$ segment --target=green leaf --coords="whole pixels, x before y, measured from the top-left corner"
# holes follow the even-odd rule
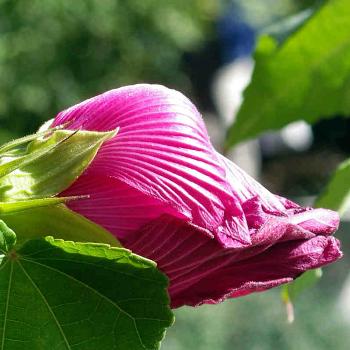
[[[329,183],[324,191],[319,197],[316,202],[316,207],[323,207],[331,209],[338,211],[339,215],[343,215],[350,205],[350,181],[349,183],[350,175],[350,159],[342,162],[333,175]]]
[[[25,153],[18,156],[10,157],[0,165],[0,201],[10,201],[39,198],[44,198],[53,196],[59,193],[69,186],[86,168],[95,156],[102,143],[116,135],[116,131],[108,132],[74,131],[59,130],[52,133],[51,136],[44,138],[39,138],[32,142]]]
[[[120,248],[111,248],[107,245],[99,244],[69,242],[48,238],[29,241],[17,251],[5,249],[6,256],[0,268],[0,341],[2,350],[40,350],[45,349],[68,350],[108,350],[112,349],[129,350],[158,349],[166,328],[173,324],[173,316],[168,305],[169,301],[167,293],[167,278],[158,270],[153,262],[133,254],[128,250]],[[5,235],[4,239],[10,247],[11,241]]]
[[[244,94],[244,101],[239,111],[235,122],[228,132],[226,144],[227,148],[245,139],[254,137],[267,130],[278,129],[291,122],[302,119],[308,122],[312,123],[323,117],[329,117],[335,115],[350,115],[350,2],[346,0],[333,0],[328,2],[280,46],[270,37],[263,37],[259,40],[255,55],[256,64],[251,82]]]
[[[273,24],[266,27],[262,29],[262,34],[267,34],[272,37],[276,39],[279,44],[285,40],[305,23],[313,14],[316,9],[312,7],[286,17],[279,21],[273,23]]]
[[[16,241],[16,235],[13,230],[12,230],[6,225],[4,221],[0,220],[0,250],[1,250],[3,254],[5,254],[15,245]]]
[[[13,213],[0,215],[0,219],[4,220],[10,228],[16,232],[19,245],[29,239],[51,235],[58,238],[75,241],[88,242],[107,243],[113,246],[120,246],[118,240],[109,232],[100,226],[67,208],[65,205],[58,205],[54,206],[42,207]]]
[[[299,294],[308,288],[312,287],[322,276],[322,270],[320,268],[316,269],[310,270],[304,273],[299,277],[292,282],[288,284],[283,286],[284,293],[287,292],[289,300],[295,300]]]

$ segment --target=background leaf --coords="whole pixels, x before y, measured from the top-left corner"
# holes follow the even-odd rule
[[[315,285],[322,276],[322,268],[317,268],[319,269],[310,270],[304,273],[299,277],[292,282],[281,287],[281,293],[282,301],[286,304],[287,318],[291,324],[294,320],[294,310],[293,303],[298,296],[304,291],[309,288]]]
[[[336,171],[334,173],[330,181],[324,191],[319,197],[316,202],[316,206],[323,207],[335,210],[341,215],[343,214],[350,205],[350,181],[349,183],[350,175],[350,159],[340,164]]]
[[[349,183],[350,175],[350,159],[341,164],[335,172],[325,190],[317,199],[314,206],[317,207],[321,207],[331,209],[337,211],[341,216],[350,205],[350,187]],[[293,301],[297,298],[300,293],[316,284],[322,276],[322,268],[312,270],[308,271],[292,282],[282,287],[282,299],[287,306],[288,319],[292,321],[294,317],[292,314],[293,313],[292,306]]]
[[[14,350],[18,349],[35,350],[44,349],[67,350],[102,350],[118,349],[122,350],[157,349],[166,329],[173,323],[173,316],[168,305],[167,278],[158,270],[153,262],[135,255],[125,249],[99,244],[69,242],[48,237],[43,239],[29,241],[17,251],[9,250],[0,268],[0,339],[1,349]]]
[[[244,101],[239,111],[235,122],[229,131],[226,148],[245,139],[257,136],[261,132],[272,129],[278,129],[291,122],[302,119],[308,122],[312,123],[323,117],[328,117],[336,114],[345,115],[350,115],[350,39],[349,35],[350,21],[350,2],[346,0],[333,0],[328,2],[279,47],[276,41],[270,37],[263,37],[259,40],[255,55],[256,66],[253,74],[252,81],[244,93]]]
[[[290,301],[294,301],[301,292],[308,288],[312,287],[322,276],[322,268],[310,270],[304,273],[299,277],[292,282],[283,286],[282,289],[282,298],[285,302]]]

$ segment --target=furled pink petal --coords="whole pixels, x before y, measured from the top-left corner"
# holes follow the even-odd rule
[[[81,176],[68,190],[63,193],[64,196],[74,192],[77,195],[91,194],[88,200],[71,201],[68,206],[73,210],[78,212],[93,221],[103,226],[111,232],[116,233],[119,239],[136,230],[148,222],[166,213],[178,218],[187,219],[183,215],[164,203],[150,196],[146,196],[141,192],[115,178],[98,175],[90,176],[88,173]]]
[[[329,236],[338,228],[339,218],[335,212],[324,209],[303,208],[289,200],[271,193],[234,164],[216,152],[211,145],[203,122],[198,112],[191,102],[178,92],[157,85],[137,85],[110,91],[72,107],[56,116],[53,126],[70,121],[69,128],[104,131],[120,128],[118,135],[101,147],[96,157],[85,172],[62,195],[89,195],[89,199],[68,202],[70,208],[110,230],[128,248],[139,254],[154,260],[170,279],[169,291],[173,307],[218,302],[228,297],[236,297],[256,291],[261,291],[290,281],[306,270],[324,265],[336,260],[341,256],[338,241]]]
[[[252,235],[256,230],[260,230],[262,226],[270,219],[275,217],[288,218],[288,222],[315,234],[324,235],[329,235],[333,233],[338,229],[339,223],[339,217],[337,213],[331,210],[323,209],[304,208],[291,201],[279,196],[274,195],[232,162],[223,156],[219,155],[227,171],[227,179],[230,184],[235,197],[239,199],[246,219]],[[292,230],[289,239],[296,239]]]
[[[223,246],[237,247],[250,245],[250,236],[240,203],[232,193],[219,158],[209,141],[208,135],[200,115],[193,104],[182,93],[157,85],[135,85],[110,91],[81,103],[62,112],[56,117],[53,126],[70,121],[69,128],[102,131],[120,128],[116,137],[102,146],[97,156],[84,175],[66,193],[90,194],[92,200],[87,204],[71,205],[80,213],[108,228],[118,236],[124,236],[158,214],[172,214],[207,230],[208,234],[216,236]],[[120,197],[120,191],[129,191],[137,196],[137,203],[127,195]],[[122,208],[129,212],[128,217],[134,223],[126,223]],[[111,223],[111,216],[114,209],[115,223]],[[112,181],[114,186],[105,186],[104,183]],[[145,211],[145,217],[140,217],[141,211]],[[137,209],[128,210],[137,204]],[[98,213],[92,209],[99,207]],[[157,209],[150,210],[149,205]]]
[[[339,242],[332,237],[316,236],[309,239],[300,239],[290,242],[283,242],[283,236],[288,234],[292,224],[282,223],[271,223],[270,229],[277,235],[274,239],[282,241],[278,244],[270,239],[248,249],[225,248],[196,228],[181,221],[164,215],[150,223],[123,241],[125,245],[137,253],[156,261],[159,267],[170,279],[170,286],[169,291],[173,307],[178,307],[184,305],[197,305],[205,303],[217,303],[228,297],[236,297],[258,291],[262,291],[290,281],[298,276],[304,271],[322,266],[340,258]]]

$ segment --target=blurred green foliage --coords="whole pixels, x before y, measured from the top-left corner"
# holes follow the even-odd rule
[[[43,121],[52,117],[63,108],[103,91],[123,85],[144,81],[164,83],[176,87],[181,86],[182,90],[189,88],[189,83],[179,67],[182,54],[197,47],[206,36],[218,9],[217,2],[209,0],[175,0],[163,2],[152,0],[143,1],[137,0],[44,0],[0,0],[0,143],[10,138],[31,132]]]
[[[202,306],[197,309],[183,308],[175,311],[176,322],[169,330],[161,348],[163,350],[285,350],[347,350],[350,342],[349,329],[349,324],[340,318],[333,301],[330,296],[325,297],[324,293],[313,290],[303,294],[296,305],[296,319],[293,324],[288,324],[283,306],[279,299],[278,289],[225,302],[223,304],[211,306]]]

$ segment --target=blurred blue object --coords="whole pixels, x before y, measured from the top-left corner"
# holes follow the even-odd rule
[[[256,33],[253,27],[246,22],[241,18],[240,13],[235,6],[231,6],[221,18],[219,18],[217,27],[218,37],[220,43],[223,63],[228,63],[233,61],[238,58],[243,57],[250,56],[254,50]]]

